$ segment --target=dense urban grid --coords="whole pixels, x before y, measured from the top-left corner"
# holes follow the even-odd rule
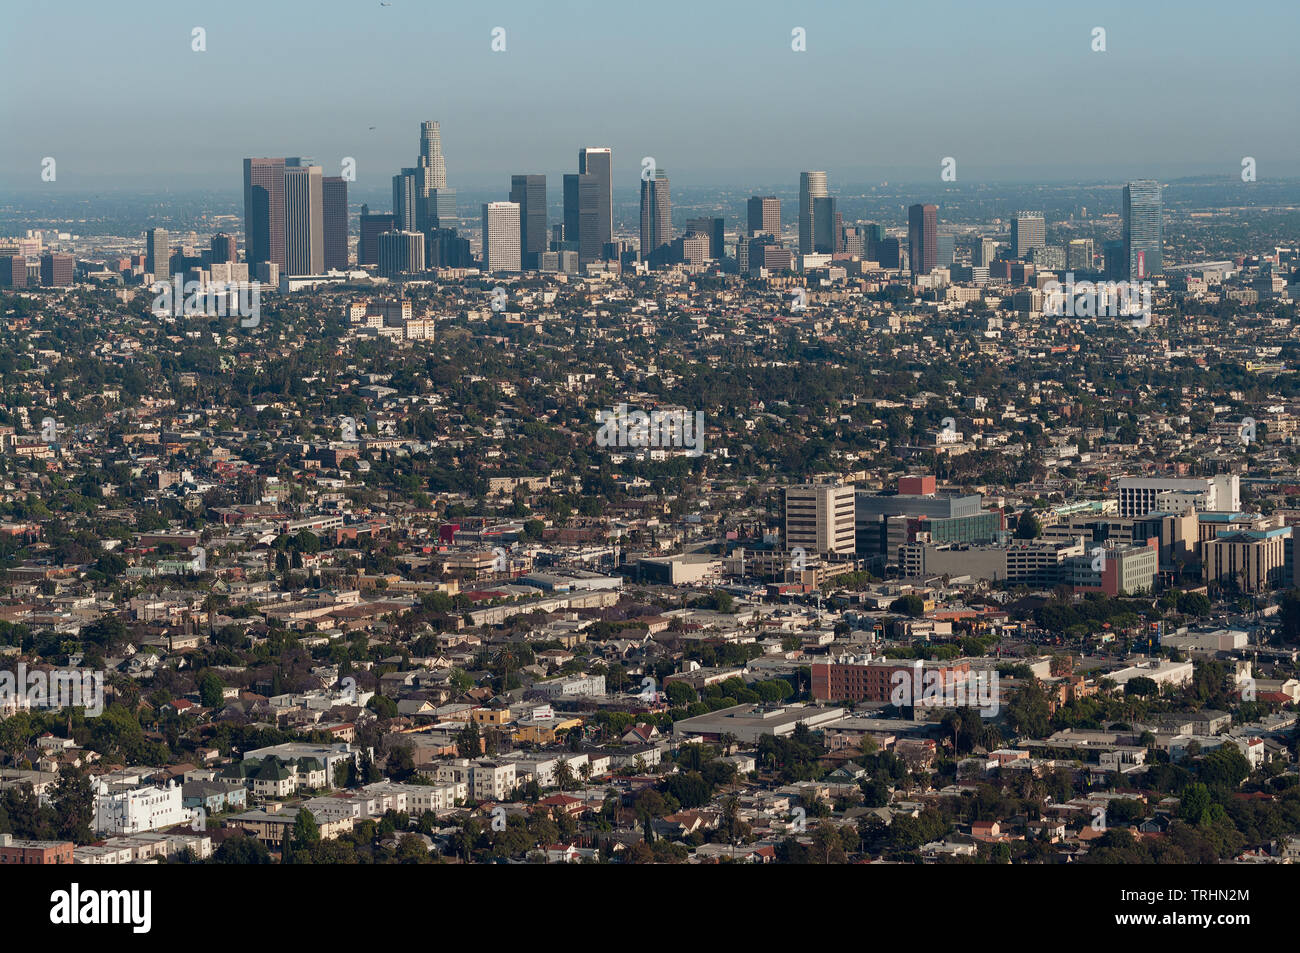
[[[798,195],[716,196],[713,212],[674,219],[669,172],[654,159],[583,147],[557,193],[542,174],[522,174],[468,215],[449,175],[438,121],[424,121],[415,164],[392,176],[392,209],[350,205],[348,162],[332,177],[310,158],[244,158],[242,217],[197,211],[187,223],[122,232],[46,224],[0,240],[0,863],[1293,863],[1300,859],[1300,557],[1300,347],[1295,302],[1300,286],[1300,184],[1145,180],[982,196],[950,190],[942,168],[907,200],[840,193],[824,171],[798,173]],[[859,219],[863,202],[895,211]],[[618,200],[634,184],[635,212]]]

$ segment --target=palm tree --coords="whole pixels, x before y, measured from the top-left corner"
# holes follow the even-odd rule
[[[574,778],[568,760],[561,760],[558,764],[556,769],[555,776],[557,784],[561,791],[566,791],[571,789],[574,785]]]

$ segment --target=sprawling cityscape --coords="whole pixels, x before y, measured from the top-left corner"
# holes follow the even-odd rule
[[[0,203],[0,863],[143,866],[501,864],[1287,865],[1300,857],[1300,178],[1267,178],[1248,154],[1216,172],[1022,183],[966,180],[948,155],[910,181],[852,182],[828,170],[792,168],[779,183],[672,186],[693,156],[624,154],[594,132],[559,175],[530,170],[526,142],[501,143],[521,169],[488,188],[459,161],[457,127],[425,113],[402,122],[409,164],[359,176],[357,159],[224,154],[225,181],[174,199],[11,188]],[[50,919],[76,923],[81,904],[75,883]],[[39,158],[43,182],[66,176],[57,156]]]

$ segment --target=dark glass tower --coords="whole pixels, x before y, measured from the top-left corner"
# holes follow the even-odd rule
[[[601,260],[604,242],[602,238],[600,198],[603,186],[598,176],[587,174],[566,174],[564,178],[564,222],[565,242],[577,247],[580,265]]]
[[[522,266],[525,270],[537,270],[540,266],[540,256],[547,248],[546,176],[542,175],[513,175],[511,181],[510,201],[520,206],[520,235]]]
[[[282,272],[285,267],[284,198],[284,172],[287,161],[283,158],[245,158],[243,166],[244,186],[245,253],[246,261],[251,265],[262,262],[274,262]]]
[[[347,181],[341,177],[323,177],[322,182],[324,243],[324,268],[328,270],[333,269],[345,270],[349,267],[348,252],[348,222]]]
[[[595,222],[596,235],[592,238],[592,245],[596,250],[595,258],[601,257],[605,244],[612,241],[612,149],[605,147],[586,147],[579,151],[579,174],[592,175],[595,182],[597,208]],[[586,245],[586,236],[582,240]]]
[[[670,183],[664,169],[656,169],[654,177],[642,179],[640,197],[640,253],[643,261],[648,261],[653,253],[672,241]]]

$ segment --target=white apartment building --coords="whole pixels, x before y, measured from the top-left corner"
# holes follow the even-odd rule
[[[194,812],[184,807],[182,801],[182,789],[172,781],[165,787],[148,786],[115,790],[101,780],[97,785],[94,802],[96,832],[106,834],[134,834],[191,822]]]
[[[516,787],[516,775],[514,763],[499,762],[486,759],[472,762],[470,788],[476,801],[498,801],[504,799]]]

